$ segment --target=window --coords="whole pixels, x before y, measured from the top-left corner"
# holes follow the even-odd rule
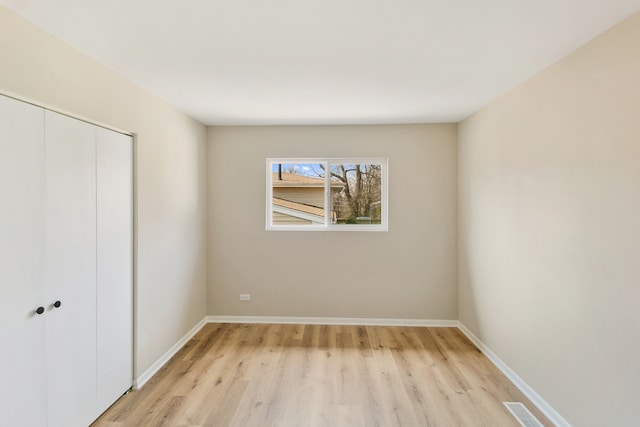
[[[388,227],[387,220],[387,160],[378,158],[332,159],[280,159],[267,159],[267,193],[266,226],[267,230],[283,230],[386,231]]]

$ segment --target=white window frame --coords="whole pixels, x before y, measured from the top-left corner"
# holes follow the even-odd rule
[[[388,158],[370,157],[340,158],[266,158],[266,231],[388,231]],[[332,224],[330,219],[331,209],[331,200],[330,173],[325,173],[324,198],[325,206],[324,223],[313,225],[306,224],[296,225],[289,224],[285,225],[273,225],[273,207],[272,203],[273,193],[272,173],[273,165],[281,164],[325,164],[325,170],[330,170],[329,165],[338,164],[375,164],[381,166],[382,179],[381,186],[381,224]]]

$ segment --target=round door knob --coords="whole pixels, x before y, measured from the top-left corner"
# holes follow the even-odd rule
[[[44,307],[41,306],[39,307],[35,310],[35,313],[39,315],[44,313],[45,310]]]
[[[61,301],[57,300],[59,301],[55,301],[53,305],[53,307],[58,308],[61,306]]]

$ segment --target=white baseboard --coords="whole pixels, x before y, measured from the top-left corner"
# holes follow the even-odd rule
[[[556,411],[503,361],[486,345],[467,328],[461,322],[457,322],[458,329],[472,341],[482,352],[509,380],[557,427],[571,427],[571,424],[567,421]]]
[[[193,337],[207,322],[207,318],[205,317],[189,331],[177,342],[156,361],[155,363],[139,376],[138,376],[134,382],[133,389],[139,389],[147,382]]]
[[[439,320],[417,319],[395,319],[373,318],[340,318],[318,317],[300,317],[278,316],[222,316],[215,315],[206,317],[207,323],[248,323],[271,324],[297,324],[320,325],[350,325],[373,326],[408,326],[437,327],[457,327],[459,323],[457,320]]]

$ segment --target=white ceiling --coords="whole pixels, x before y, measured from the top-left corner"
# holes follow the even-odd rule
[[[458,122],[639,9],[639,0],[216,0],[0,0],[3,5],[145,88],[207,125],[287,124],[358,124],[381,123]]]

